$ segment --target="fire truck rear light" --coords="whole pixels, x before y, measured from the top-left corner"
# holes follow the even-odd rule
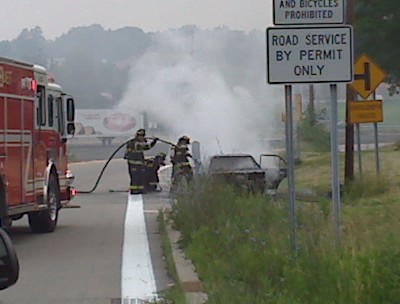
[[[76,196],[77,192],[77,190],[75,189],[71,189],[71,194],[72,196]]]
[[[32,91],[36,91],[37,87],[37,83],[36,80],[32,79],[34,80],[31,80],[31,89]]]

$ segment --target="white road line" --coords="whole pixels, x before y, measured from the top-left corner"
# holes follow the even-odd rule
[[[143,208],[143,199],[142,195],[129,195],[125,219],[124,237],[122,263],[122,269],[121,296],[122,300],[127,299],[141,299],[146,300],[157,299],[156,291],[156,287],[150,253]]]

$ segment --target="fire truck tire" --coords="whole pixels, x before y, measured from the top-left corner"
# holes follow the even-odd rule
[[[46,233],[53,232],[57,226],[59,206],[60,206],[60,193],[56,177],[53,173],[50,177],[48,188],[48,197],[47,201],[48,209],[38,212],[33,212],[29,214],[29,221],[30,227],[32,232],[37,233]]]

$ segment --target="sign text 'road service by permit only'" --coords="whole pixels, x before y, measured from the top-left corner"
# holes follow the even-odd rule
[[[353,49],[352,30],[351,26],[330,26],[328,27],[315,27],[267,28],[267,74],[268,83],[273,84],[312,83],[320,83],[351,82],[353,78]]]
[[[327,24],[343,24],[344,22],[345,9],[344,0],[274,0],[274,25],[280,25]]]

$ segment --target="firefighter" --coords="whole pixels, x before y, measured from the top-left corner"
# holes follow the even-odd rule
[[[173,166],[172,173],[172,188],[174,188],[183,177],[186,178],[187,183],[191,182],[193,175],[192,168],[188,158],[192,157],[189,152],[190,138],[187,136],[182,136],[178,141],[176,145],[172,147],[171,154],[171,162]]]
[[[126,149],[124,157],[128,162],[128,167],[130,178],[130,194],[140,194],[144,192],[145,174],[145,164],[144,151],[151,149],[155,145],[159,138],[154,138],[152,142],[149,145],[145,136],[146,134],[144,129],[139,129],[136,133],[135,138],[129,141],[126,145]]]
[[[159,185],[159,179],[158,172],[161,166],[165,166],[166,154],[164,153],[160,153],[154,157],[150,159],[148,159],[148,161],[146,165],[146,184],[145,188],[148,192],[157,191],[161,191],[161,187]]]
[[[147,193],[152,191],[150,184],[153,163],[154,161],[154,157],[147,157],[149,158],[145,158],[144,175],[144,191]]]

